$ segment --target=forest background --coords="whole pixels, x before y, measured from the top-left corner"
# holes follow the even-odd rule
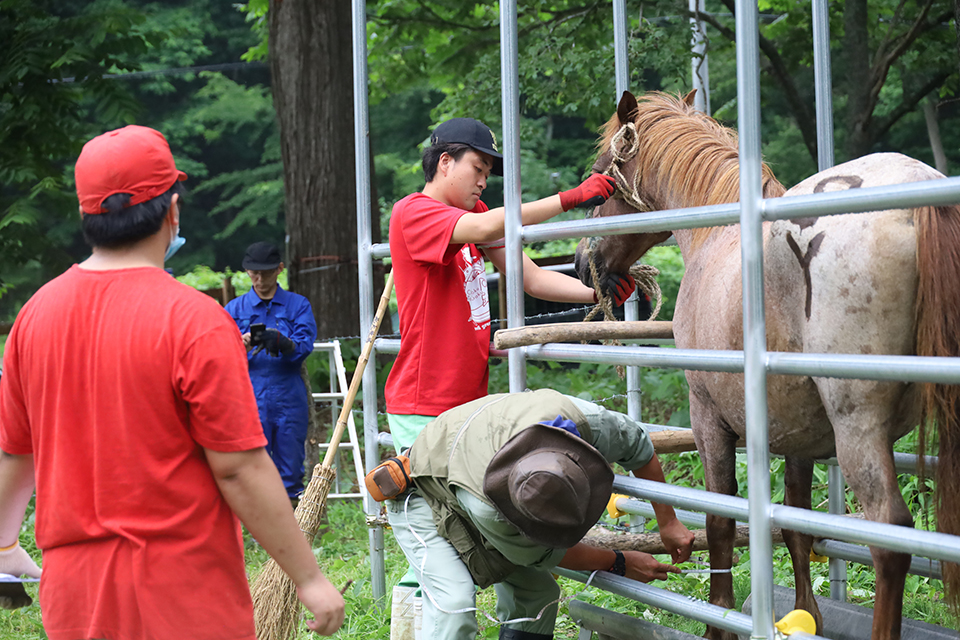
[[[182,232],[188,243],[168,264],[180,278],[197,286],[215,284],[228,273],[243,291],[239,262],[248,243],[268,238],[286,247],[289,287],[310,297],[323,338],[364,334],[358,325],[350,3],[252,0],[239,6],[204,0],[149,2],[137,0],[0,0],[0,335],[35,290],[89,254],[79,230],[71,168],[85,140],[130,122],[157,128],[167,136],[179,166],[190,175]],[[395,201],[423,186],[418,156],[432,125],[452,116],[478,117],[500,134],[499,7],[494,3],[465,3],[458,0],[389,0],[367,3],[374,241],[386,241],[390,209]],[[957,29],[960,1],[833,0],[830,11],[837,163],[874,151],[900,151],[956,176],[960,170],[960,42]],[[612,14],[609,2],[522,0],[519,4],[522,198],[530,201],[575,185],[590,167],[598,127],[615,109]],[[763,153],[782,182],[791,186],[817,170],[810,3],[785,0],[761,0],[761,88]],[[631,90],[685,92],[691,87],[689,12],[681,0],[628,1]],[[354,583],[347,593],[350,615],[341,637],[386,638],[388,619],[371,605],[363,514],[347,503],[335,503],[330,518],[338,526],[318,539],[315,549],[326,572]],[[737,119],[733,0],[707,0],[711,115],[734,128]],[[622,385],[608,366],[586,365],[573,369],[552,363],[528,366],[528,386],[548,386],[624,408]],[[644,421],[688,425],[682,372],[643,370]],[[946,620],[937,582],[911,576],[906,615],[939,624]],[[683,262],[674,248],[656,248],[652,261],[661,269],[666,302],[661,318],[670,319]],[[0,638],[44,638],[37,606],[0,616]],[[703,629],[602,592],[586,599],[697,634]],[[702,469],[693,453],[665,460],[669,482],[702,487]],[[851,568],[850,599],[871,605],[872,573]],[[572,240],[528,247],[533,257],[571,254]],[[738,605],[749,590],[749,557],[745,553],[735,571]],[[917,479],[904,477],[902,485],[912,507],[924,504]],[[502,204],[502,182],[494,178],[483,198],[492,207]],[[388,583],[403,571],[396,548],[388,545]],[[248,565],[254,574],[264,562],[262,551],[248,538]],[[506,390],[505,366],[493,366],[490,391]],[[789,585],[792,575],[782,553],[777,557],[777,582]],[[688,595],[705,598],[706,581],[687,577]],[[557,637],[575,637],[577,629],[562,615]],[[825,495],[825,472],[818,468],[815,504]],[[819,592],[829,591],[825,569],[814,569]],[[324,377],[320,358],[310,360],[315,380]],[[354,339],[346,348],[348,372],[357,352]],[[26,546],[33,540],[30,518],[21,537]],[[782,496],[782,480],[774,476],[773,497]],[[483,623],[483,637],[496,637],[496,628]],[[582,590],[574,583],[563,583],[568,596]],[[913,452],[910,439],[897,446]]]
[[[167,136],[179,165],[191,176],[182,232],[188,243],[168,264],[180,276],[202,265],[218,272],[238,268],[245,246],[266,237],[286,246],[290,286],[311,299],[322,337],[358,335],[350,11],[347,4],[287,0],[271,13],[266,0],[236,6],[204,0],[145,2],[138,0],[0,0],[0,207],[0,322],[10,322],[36,288],[88,254],[78,226],[71,168],[85,140],[130,122],[157,128]],[[418,155],[432,125],[453,116],[475,116],[501,131],[498,5],[447,0],[392,0],[367,3],[370,92],[370,135],[374,181],[374,241],[384,241],[392,202],[423,186]],[[874,151],[899,151],[937,166],[950,176],[960,170],[960,50],[953,1],[838,0],[830,4],[837,163]],[[611,6],[604,2],[536,0],[519,3],[522,199],[537,199],[575,185],[591,164],[597,128],[615,109]],[[810,3],[784,0],[761,0],[761,84],[763,155],[788,187],[816,171]],[[686,92],[691,87],[688,14],[685,1],[627,2],[632,90]],[[737,114],[732,0],[707,2],[711,115],[735,127]],[[571,241],[530,248],[534,255],[570,253]],[[502,203],[502,181],[494,179],[483,198],[492,207]]]

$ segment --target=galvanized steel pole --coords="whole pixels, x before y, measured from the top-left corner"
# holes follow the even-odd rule
[[[372,203],[369,167],[368,80],[366,56],[366,16],[364,0],[352,0],[355,155],[359,297],[359,335],[364,336],[373,322],[373,265],[370,250],[372,243],[372,225],[371,221]],[[362,379],[362,390],[365,443],[365,467],[370,470],[379,463],[380,454],[378,444],[376,367],[365,367]],[[384,535],[382,527],[369,527],[368,532],[371,563],[371,587],[374,600],[379,601],[386,595],[384,552]],[[380,507],[367,493],[364,497],[364,510],[367,515],[377,515]]]
[[[627,30],[626,0],[613,0],[613,15],[614,37],[616,92],[616,100],[619,101],[624,91],[628,91],[629,85],[628,35]]]
[[[501,61],[503,139],[504,196],[506,273],[500,275],[506,278],[507,306],[507,323],[510,328],[524,326],[524,311],[521,230],[522,224],[521,215],[519,115],[518,45],[516,0],[505,0],[500,3]],[[526,386],[526,359],[523,349],[511,349],[508,356],[509,378],[509,391],[522,392]]]
[[[613,12],[616,94],[617,103],[625,91],[629,90],[629,73],[628,38],[626,8],[626,0],[613,0]],[[641,393],[639,387],[639,368],[635,366],[626,366],[627,411],[629,416],[639,421],[641,416]],[[624,319],[628,321],[639,320],[638,295],[636,291],[624,305]]]
[[[692,42],[692,51],[693,55],[691,60],[692,72],[692,86],[697,92],[694,99],[695,108],[710,115],[709,74],[708,57],[706,53],[706,24],[696,17],[690,17],[690,23],[693,31]],[[688,6],[690,13],[698,14],[705,12],[704,0],[689,0]]]
[[[736,0],[736,31],[740,173],[741,235],[743,299],[745,405],[748,467],[749,519],[751,528],[750,551],[753,610],[753,638],[774,639],[773,608],[772,538],[770,534],[771,500],[767,423],[766,371],[764,364],[766,352],[763,280],[761,162],[760,151],[758,9],[755,1]]]
[[[814,0],[812,4],[812,25],[814,52],[815,92],[817,135],[818,171],[823,171],[834,166],[834,149],[829,14],[827,0]],[[842,472],[838,466],[831,466],[828,470],[828,508],[830,513],[839,514],[845,513],[845,481]],[[846,601],[846,561],[832,556],[829,561],[830,597],[835,600]]]

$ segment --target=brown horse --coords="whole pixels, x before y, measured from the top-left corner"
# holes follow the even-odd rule
[[[763,238],[767,349],[785,352],[960,356],[960,206],[943,206],[763,223]],[[810,509],[813,460],[834,455],[869,519],[911,527],[913,521],[898,488],[891,448],[894,441],[929,419],[939,424],[939,458],[936,495],[940,531],[960,534],[960,437],[957,386],[770,375],[768,381],[770,451],[785,456],[786,504]],[[594,217],[737,202],[740,194],[737,135],[691,107],[689,100],[654,93],[638,100],[627,92],[605,128],[594,171],[617,173],[622,195],[595,209]],[[686,265],[672,323],[678,348],[743,350],[740,237],[739,226],[673,231]],[[709,491],[735,495],[735,444],[745,433],[743,374],[688,371],[691,420]],[[913,182],[944,177],[925,164],[895,153],[869,155],[815,175],[787,192],[765,165],[761,174],[764,198]],[[576,266],[582,280],[590,285],[590,273],[623,273],[650,248],[672,234],[668,232],[613,236],[579,243]],[[871,547],[876,570],[876,594],[872,638],[898,638],[908,555]],[[813,597],[809,565],[812,536],[784,531],[796,575],[797,607],[812,612],[822,633],[822,618]],[[734,521],[708,514],[707,527],[712,568],[731,568]],[[730,573],[712,573],[710,602],[728,609],[735,604]],[[960,567],[943,563],[948,600],[956,608]],[[733,635],[708,627],[707,638],[729,638]]]

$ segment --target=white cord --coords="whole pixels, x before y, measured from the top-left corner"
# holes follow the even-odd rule
[[[419,588],[429,599],[438,610],[447,614],[457,614],[473,612],[480,612],[496,626],[500,625],[524,622],[534,622],[539,620],[548,608],[555,604],[559,607],[563,603],[586,591],[598,571],[594,570],[590,575],[584,586],[584,590],[572,595],[558,598],[546,604],[535,617],[516,618],[502,621],[475,607],[464,608],[450,611],[442,608],[429,590],[422,583]],[[406,518],[408,527],[422,547],[424,552],[420,565],[421,577],[425,568],[427,546],[425,542],[409,524],[408,505],[409,500],[413,495],[412,491],[407,496],[404,502],[404,514]]]

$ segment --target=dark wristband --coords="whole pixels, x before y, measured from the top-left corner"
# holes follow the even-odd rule
[[[621,550],[614,550],[615,556],[614,562],[607,571],[619,576],[625,576],[626,568],[625,557]]]

